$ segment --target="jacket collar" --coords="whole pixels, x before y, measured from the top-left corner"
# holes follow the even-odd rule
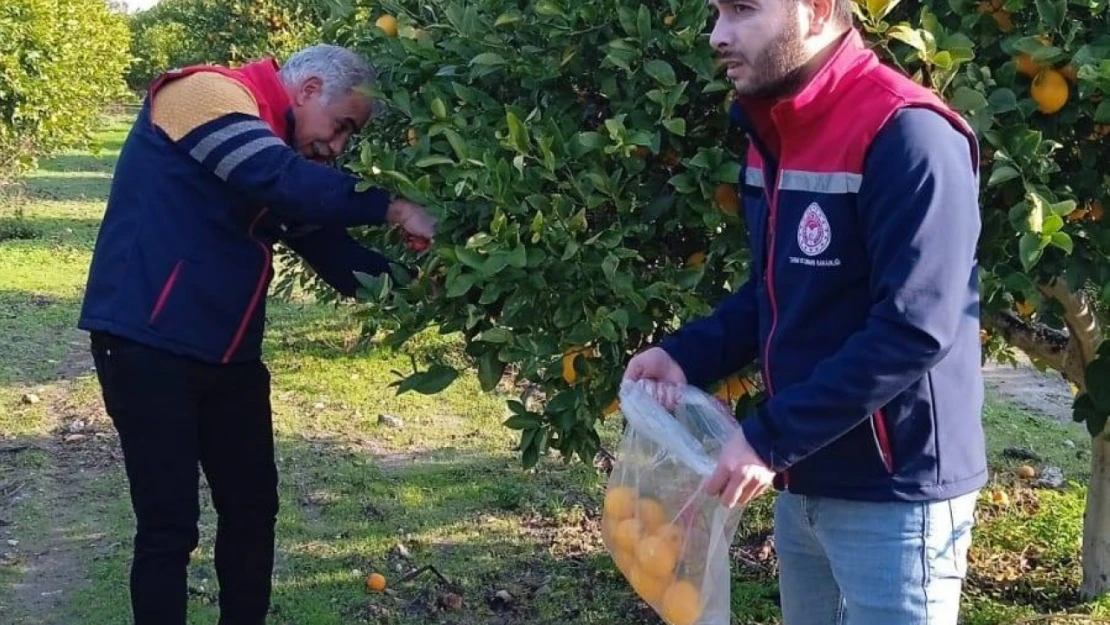
[[[290,143],[293,129],[292,102],[279,74],[279,65],[274,58],[268,58],[249,63],[239,68],[239,72],[253,88],[255,95],[259,102],[261,112],[264,118],[274,129],[276,134]]]
[[[831,102],[843,88],[878,63],[877,56],[866,47],[858,30],[850,29],[835,45],[834,49],[822,66],[807,83],[793,96],[775,101],[736,97],[730,112],[732,121],[750,134],[758,128],[774,127],[780,134],[793,134],[816,122],[827,121]]]

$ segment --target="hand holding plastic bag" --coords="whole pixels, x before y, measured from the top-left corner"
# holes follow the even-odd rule
[[[608,485],[602,515],[602,538],[615,563],[635,590],[669,625],[728,625],[730,618],[730,580],[729,549],[737,531],[742,509],[729,509],[703,489],[706,479],[714,472],[721,449],[739,430],[739,424],[713,397],[693,387],[684,387],[672,413],[654,399],[652,381],[624,382],[620,395],[621,409],[628,423]]]

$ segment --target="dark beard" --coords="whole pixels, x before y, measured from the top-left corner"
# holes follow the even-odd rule
[[[748,87],[738,93],[742,96],[760,99],[776,99],[793,94],[802,87],[807,78],[806,65],[806,56],[796,19],[789,19],[789,26],[763,53],[755,63],[751,65],[758,72]]]

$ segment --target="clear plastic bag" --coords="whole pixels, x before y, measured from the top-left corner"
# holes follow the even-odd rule
[[[619,404],[628,424],[607,486],[602,515],[602,540],[618,568],[638,595],[669,625],[728,625],[730,621],[730,547],[740,524],[741,508],[730,510],[703,489],[704,483],[714,470],[721,448],[739,429],[739,424],[716,399],[694,387],[685,387],[673,412],[669,411],[653,398],[649,381],[622,384]]]

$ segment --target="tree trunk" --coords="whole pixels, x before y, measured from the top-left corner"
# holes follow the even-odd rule
[[[1058,330],[1038,324],[1032,324],[1011,313],[984,320],[985,324],[1001,334],[1013,346],[1040,360],[1059,372],[1085,393],[1089,381],[1085,379],[1086,368],[1095,358],[1099,347],[1104,339],[1095,308],[1082,293],[1072,292],[1061,279],[1039,286],[1041,293],[1061,303],[1067,330]],[[1105,431],[1092,439],[1091,473],[1085,510],[1082,552],[1083,573],[1081,593],[1085,599],[1094,599],[1110,592],[1110,442]]]
[[[1082,553],[1083,575],[1081,589],[1082,596],[1089,600],[1110,592],[1110,443],[1103,434],[1092,439],[1091,479],[1089,485],[1084,520],[1083,544]]]

